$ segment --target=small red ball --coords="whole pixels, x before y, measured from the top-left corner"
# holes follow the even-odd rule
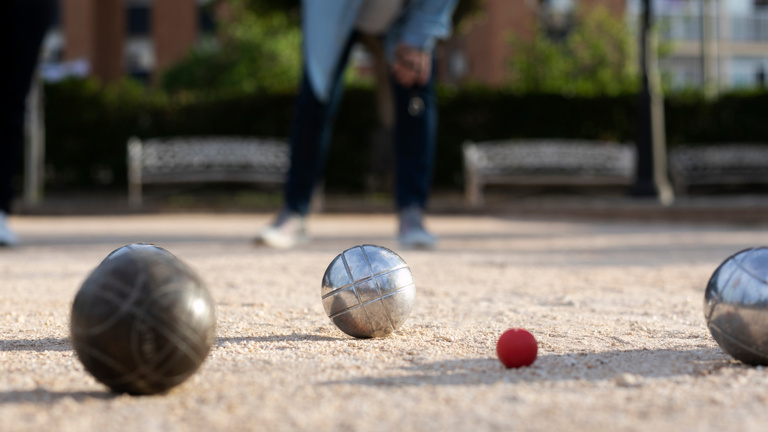
[[[500,336],[497,345],[497,354],[501,362],[508,368],[517,368],[530,365],[536,360],[538,348],[537,343],[533,335],[529,332],[523,329],[509,329]]]

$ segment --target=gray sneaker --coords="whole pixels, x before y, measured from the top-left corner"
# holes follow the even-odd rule
[[[16,246],[18,243],[18,238],[7,226],[7,216],[4,212],[0,212],[0,247],[7,247]]]
[[[423,226],[422,217],[423,212],[419,207],[411,206],[400,211],[399,216],[399,230],[398,241],[401,247],[405,249],[434,249],[436,242],[436,237],[428,232]]]
[[[291,248],[299,244],[305,243],[309,241],[306,231],[306,217],[283,209],[278,215],[274,223],[263,230],[256,239],[256,242],[275,248],[282,249]]]

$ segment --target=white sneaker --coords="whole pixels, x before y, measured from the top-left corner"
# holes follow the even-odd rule
[[[256,242],[275,248],[282,249],[291,248],[299,244],[305,243],[309,241],[306,231],[306,217],[283,209],[278,215],[274,223],[263,230],[256,239]]]
[[[405,249],[425,249],[429,250],[434,249],[437,240],[435,236],[431,234],[424,228],[422,220],[422,210],[418,207],[412,206],[400,211],[399,216],[399,232],[398,241],[401,247]]]
[[[0,247],[7,247],[16,246],[18,243],[18,238],[7,226],[7,216],[4,212],[0,212]]]

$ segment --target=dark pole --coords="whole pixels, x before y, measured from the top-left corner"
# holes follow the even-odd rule
[[[636,181],[631,190],[631,195],[635,196],[656,197],[658,193],[654,180],[653,140],[651,106],[651,91],[649,79],[648,61],[649,39],[652,17],[652,0],[642,0],[643,7],[640,26],[640,67],[642,80],[638,103],[638,117],[636,144],[637,152]]]

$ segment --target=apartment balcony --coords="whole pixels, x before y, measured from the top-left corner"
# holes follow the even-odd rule
[[[763,12],[748,16],[715,16],[713,22],[713,35],[722,41],[727,41],[749,43],[768,43],[768,13]],[[660,25],[661,39],[676,42],[700,41],[701,37],[701,20],[699,15],[689,14],[664,14],[656,17]]]
[[[734,41],[747,42],[768,42],[768,13],[763,13],[754,16],[746,17],[734,17],[730,18],[730,39]]]

